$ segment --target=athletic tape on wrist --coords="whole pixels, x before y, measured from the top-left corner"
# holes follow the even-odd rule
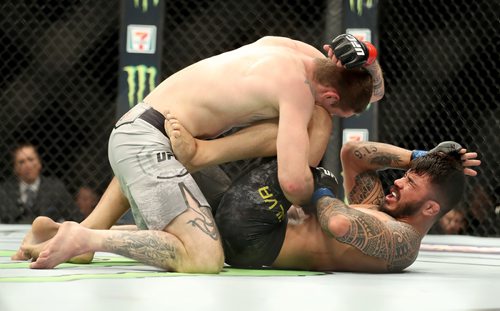
[[[328,197],[336,198],[332,191],[330,189],[326,188],[320,188],[316,190],[315,190],[312,196],[311,201],[313,205],[316,205],[317,201],[321,198],[325,196],[330,196]]]
[[[413,150],[411,156],[411,160],[413,160],[419,157],[420,157],[424,156],[428,154],[428,151],[420,150]]]

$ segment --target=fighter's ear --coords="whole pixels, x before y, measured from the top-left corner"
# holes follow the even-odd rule
[[[439,214],[441,208],[439,203],[433,200],[429,200],[424,203],[423,214],[426,216],[433,217]]]
[[[325,92],[325,97],[333,101],[333,103],[338,103],[340,100],[340,96],[338,92],[334,89],[332,89]]]

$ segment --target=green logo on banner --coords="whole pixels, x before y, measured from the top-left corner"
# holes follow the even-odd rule
[[[373,0],[349,0],[350,8],[350,9],[352,12],[356,12],[359,16],[362,16],[363,12],[363,4],[366,3],[366,8],[369,9],[373,7]]]
[[[128,97],[129,108],[142,101],[146,94],[150,92],[155,88],[156,84],[157,68],[153,66],[149,67],[145,65],[138,65],[134,66],[126,66],[122,69],[127,73]]]
[[[147,12],[149,7],[149,1],[151,0],[134,0],[134,7],[137,8],[142,8],[142,10],[143,12]],[[160,0],[152,0],[153,5],[156,7],[158,6]]]

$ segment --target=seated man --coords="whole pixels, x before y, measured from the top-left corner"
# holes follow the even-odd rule
[[[72,197],[61,180],[52,176],[45,176],[42,174],[43,164],[36,147],[30,143],[21,143],[14,148],[11,152],[14,176],[1,183],[0,184],[0,223],[31,224],[37,216],[45,216],[49,217],[55,221],[74,220],[78,218],[78,211]]]

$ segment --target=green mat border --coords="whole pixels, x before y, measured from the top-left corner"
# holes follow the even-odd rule
[[[49,282],[59,282],[92,279],[127,279],[157,277],[190,276],[202,276],[219,277],[234,276],[257,277],[285,277],[310,276],[325,275],[328,273],[315,271],[289,270],[281,270],[264,268],[260,269],[243,269],[226,267],[218,274],[196,274],[172,272],[154,271],[139,271],[95,274],[97,273],[85,273],[85,268],[90,269],[100,267],[133,266],[141,267],[143,264],[128,258],[120,257],[108,257],[100,256],[94,258],[93,262],[89,264],[80,264],[64,263],[57,266],[54,270],[63,269],[73,269],[78,268],[74,274],[50,276],[18,276],[0,277],[0,283]],[[0,263],[0,270],[11,269],[29,269],[29,262],[21,261],[5,261]],[[15,252],[7,250],[0,250],[0,257],[11,257]]]

